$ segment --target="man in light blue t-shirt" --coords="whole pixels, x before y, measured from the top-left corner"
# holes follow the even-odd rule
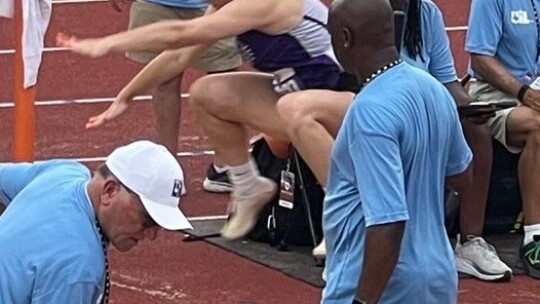
[[[0,164],[0,204],[7,208],[0,215],[0,303],[20,304],[83,303],[108,303],[110,285],[106,246],[110,243],[120,251],[127,251],[146,238],[153,240],[156,236],[157,225],[170,230],[192,228],[178,207],[178,202],[183,184],[183,173],[175,158],[163,147],[147,141],[139,141],[115,150],[92,177],[88,169],[79,163],[67,160],[53,160],[34,163]]]
[[[444,184],[457,191],[462,190],[470,175],[471,152],[465,141],[455,104],[449,92],[432,76],[401,61],[395,48],[391,6],[387,2],[376,0],[343,0],[334,5],[330,13],[329,28],[333,38],[333,45],[339,60],[347,71],[356,75],[362,88],[348,110],[332,151],[323,222],[328,249],[327,264],[327,283],[323,291],[322,303],[422,303],[453,304],[457,301],[457,277],[452,250],[444,226]]]
[[[540,0],[472,0],[468,29],[465,47],[466,51],[470,53],[470,64],[469,73],[478,80],[470,84],[470,95],[481,101],[493,101],[514,100],[521,106],[498,112],[489,122],[492,136],[513,153],[521,153],[518,171],[524,218],[524,229],[525,235],[521,252],[525,267],[530,276],[540,279],[540,205],[538,201],[540,194],[540,154],[538,150],[540,146],[540,86],[535,80],[539,80],[540,72],[538,63],[540,52],[540,25],[539,21],[540,7]],[[486,201],[476,202],[485,206]],[[485,212],[482,208],[477,212]]]
[[[333,141],[341,125],[345,113],[354,98],[353,93],[316,90],[309,90],[286,95],[279,100],[278,107],[281,115],[291,122],[288,132],[294,146],[302,155],[322,185],[326,185],[329,163],[329,155]],[[391,0],[391,4],[396,11],[407,7],[404,40],[401,45],[400,52],[401,58],[408,63],[429,73],[447,88],[457,104],[466,104],[472,100],[458,80],[442,14],[436,4],[430,0]],[[469,189],[460,195],[460,233],[465,236],[456,253],[464,265],[472,267],[463,267],[458,270],[485,280],[498,280],[511,277],[511,269],[500,260],[495,251],[480,235],[483,224],[477,225],[479,216],[475,213],[478,195],[483,189],[472,184]],[[485,124],[486,116],[476,120],[468,118],[461,120],[467,139],[475,156],[475,169],[474,174],[480,184],[490,178],[490,151],[485,149],[485,144],[492,140],[484,135],[489,133]],[[323,258],[326,252],[323,241],[313,251],[314,257]]]

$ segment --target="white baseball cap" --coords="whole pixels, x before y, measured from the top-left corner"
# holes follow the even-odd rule
[[[155,222],[163,228],[170,230],[192,229],[192,226],[179,208],[181,190],[184,186],[184,175],[182,169],[176,159],[164,146],[148,141],[137,141],[127,145],[117,148],[107,157],[106,164],[109,169],[118,179],[123,184],[139,196],[146,210]]]

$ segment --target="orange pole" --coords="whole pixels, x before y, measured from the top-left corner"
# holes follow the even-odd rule
[[[14,72],[14,88],[15,100],[14,115],[13,119],[14,123],[13,142],[13,161],[34,161],[35,126],[35,87],[33,86],[27,89],[24,88],[24,69],[22,53],[23,11],[22,0],[15,0],[15,49]]]

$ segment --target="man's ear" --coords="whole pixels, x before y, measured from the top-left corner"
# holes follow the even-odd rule
[[[107,199],[102,199],[101,204],[106,205],[110,204],[110,198],[111,198],[119,194],[120,189],[120,185],[119,182],[111,178],[108,178],[104,183],[102,189],[102,197],[103,197]]]
[[[352,47],[353,43],[353,36],[351,31],[350,28],[346,27],[345,26],[342,30],[343,46],[344,49],[349,49]]]

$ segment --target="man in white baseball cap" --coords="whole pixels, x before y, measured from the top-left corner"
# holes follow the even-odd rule
[[[107,303],[110,284],[107,257],[107,248],[110,243],[120,251],[128,251],[144,239],[155,239],[159,226],[171,230],[192,229],[191,225],[179,208],[180,194],[184,184],[183,172],[175,158],[165,147],[148,141],[138,141],[117,149],[109,155],[105,163],[98,167],[92,177],[88,169],[79,163],[67,160],[52,160],[34,163],[0,164],[0,205],[4,204],[5,210],[0,216],[0,283],[0,303]]]
[[[105,164],[114,176],[125,186],[139,197],[146,210],[158,225],[169,230],[192,228],[184,215],[178,207],[180,195],[184,185],[184,176],[181,168],[176,160],[165,147],[148,141],[139,141],[117,149],[107,158]]]

